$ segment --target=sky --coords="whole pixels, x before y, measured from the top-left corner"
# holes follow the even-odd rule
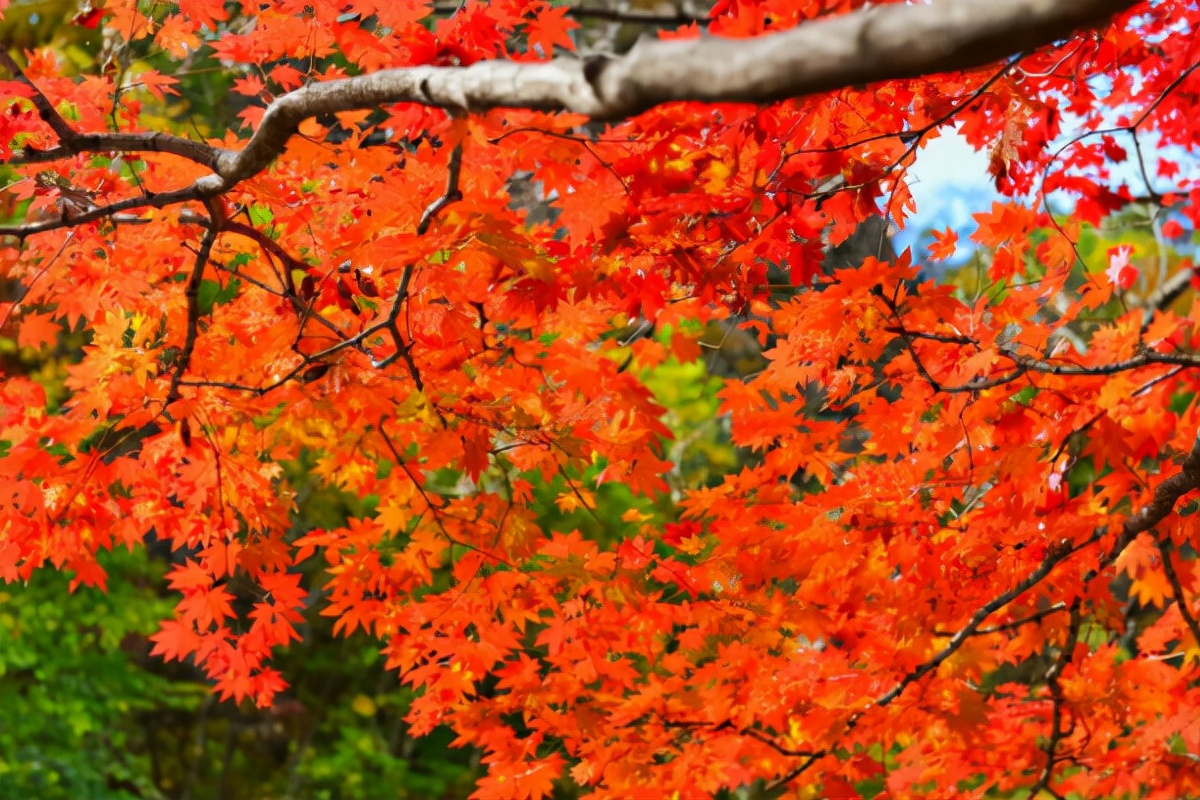
[[[919,151],[910,173],[910,190],[918,211],[907,221],[907,227],[893,238],[898,252],[910,246],[918,259],[925,255],[921,248],[930,240],[921,234],[930,229],[953,228],[959,235],[961,245],[970,245],[964,240],[975,227],[972,214],[987,210],[992,201],[1000,199],[988,172],[988,154],[974,150],[957,134],[947,132]]]
[[[924,233],[931,229],[953,228],[959,236],[959,254],[947,262],[950,267],[963,263],[974,249],[968,237],[976,228],[972,215],[989,209],[993,201],[1001,200],[988,171],[988,152],[976,152],[957,133],[947,132],[919,151],[910,173],[910,190],[917,207],[916,213],[908,220],[907,227],[893,238],[897,251],[912,246],[915,259],[922,260],[928,255],[925,246],[932,240]],[[1200,152],[1188,153],[1178,146],[1159,150],[1145,136],[1143,147],[1152,172],[1155,155],[1161,152],[1177,163],[1181,171],[1180,181],[1200,180]],[[1113,187],[1127,183],[1135,194],[1144,192],[1145,186],[1135,159],[1131,158],[1123,164],[1110,164]],[[1075,138],[1079,132],[1064,124],[1064,132],[1050,147],[1054,148]],[[1050,198],[1056,208],[1069,207],[1069,198],[1055,192]],[[1174,214],[1187,229],[1191,223],[1180,214]],[[1129,149],[1129,144],[1118,134],[1118,143]]]

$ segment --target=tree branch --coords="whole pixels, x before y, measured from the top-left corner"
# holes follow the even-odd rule
[[[970,636],[974,635],[989,616],[1037,584],[1051,572],[1055,566],[1077,552],[1101,540],[1107,532],[1103,527],[1075,546],[1051,551],[1036,570],[1011,589],[979,609],[964,628],[960,629],[943,650],[904,677],[897,686],[879,699],[875,705],[882,706],[888,705],[900,696],[906,687],[933,670],[961,647]],[[1136,536],[1151,529],[1173,512],[1176,503],[1186,494],[1200,488],[1200,435],[1198,435],[1179,472],[1163,481],[1155,490],[1149,503],[1126,519],[1114,545],[1100,560],[1100,565],[1093,571],[1096,575],[1113,562]]]
[[[1018,619],[988,627],[975,630],[972,635],[980,636],[1016,630],[1025,625],[1039,622],[1049,616],[1069,610],[1068,605],[1059,602],[1043,610]],[[935,630],[934,635],[951,637],[955,634],[939,630]]]
[[[25,74],[21,68],[5,49],[0,48],[0,65],[12,74],[13,79],[30,87],[32,91],[31,100],[41,119],[62,139],[72,136],[73,132],[69,125],[49,100]]]
[[[567,12],[570,17],[581,20],[588,19],[625,24],[658,25],[660,26],[685,25],[692,23],[705,24],[709,21],[705,16],[693,14],[681,9],[666,13],[633,9],[625,10],[578,5],[569,7]],[[452,15],[460,8],[460,3],[438,3],[433,8],[433,14]]]
[[[1197,272],[1193,269],[1183,269],[1171,276],[1160,285],[1145,301],[1144,322],[1143,328],[1148,327],[1156,311],[1163,311],[1177,299],[1188,289]]]
[[[1041,792],[1049,790],[1055,767],[1059,761],[1058,751],[1063,739],[1070,733],[1070,728],[1063,728],[1063,715],[1066,698],[1059,680],[1066,665],[1071,662],[1081,629],[1081,621],[1080,608],[1083,600],[1077,596],[1070,607],[1070,622],[1062,649],[1045,676],[1052,700],[1051,723],[1051,732],[1045,747],[1046,761],[1041,774],[1030,791],[1029,797],[1036,798]]]
[[[41,117],[61,139],[58,147],[48,151],[26,151],[15,163],[39,163],[83,152],[148,151],[174,154],[214,169],[189,187],[157,196],[156,206],[217,195],[264,170],[284,149],[304,119],[405,101],[471,112],[503,107],[574,111],[598,119],[623,119],[671,101],[766,103],[855,85],[979,67],[1014,53],[1028,51],[1066,37],[1079,28],[1104,24],[1111,16],[1136,4],[1137,0],[938,0],[927,6],[891,5],[870,7],[848,14],[815,20],[777,34],[750,39],[701,38],[688,40],[643,39],[624,57],[562,58],[540,64],[493,60],[462,67],[415,66],[309,85],[275,99],[267,108],[260,127],[241,151],[225,150],[167,134],[111,133],[76,133],[6,53],[0,54],[0,64],[33,89],[33,101]],[[20,236],[83,222],[137,206],[132,204],[97,209],[73,219],[4,229],[0,232]]]
[[[183,377],[189,368],[199,334],[200,307],[199,302],[199,292],[204,272],[213,248],[220,231],[213,214],[214,221],[205,231],[186,286],[187,316],[185,339],[176,362],[170,386],[163,407],[169,406],[181,397],[179,391]]]
[[[114,202],[105,206],[98,206],[79,213],[65,214],[60,217],[14,226],[0,226],[0,236],[13,236],[19,239],[46,231],[70,228],[103,218],[108,218],[123,212],[132,211],[148,208],[160,208],[203,199],[193,186],[156,194],[149,193]]]
[[[6,50],[0,47],[0,66],[10,72],[15,80],[28,86],[32,91],[31,100],[40,117],[59,138],[59,146],[49,150],[37,150],[26,148],[12,158],[10,163],[17,164],[43,163],[62,159],[84,152],[161,152],[181,156],[211,169],[216,167],[218,150],[206,144],[160,132],[132,133],[76,133],[50,101],[27,76]]]
[[[1181,616],[1185,623],[1195,642],[1200,646],[1200,623],[1190,609],[1189,602],[1180,579],[1171,560],[1171,552],[1163,538],[1160,535],[1157,539],[1157,545],[1163,564],[1163,571],[1174,594]]]
[[[282,96],[268,106],[258,131],[241,152],[220,151],[214,175],[200,179],[195,186],[204,195],[221,193],[264,169],[282,152],[302,121],[310,117],[406,101],[476,112],[501,107],[575,111],[598,119],[623,119],[670,101],[766,103],[855,85],[979,67],[1016,52],[1032,50],[1065,37],[1081,27],[1098,25],[1136,3],[1132,0],[939,0],[927,6],[892,5],[872,7],[845,15],[816,20],[778,34],[751,39],[702,38],[678,41],[643,39],[624,57],[563,58],[541,63],[486,61],[463,67],[416,66],[313,84]]]
[[[18,152],[10,162],[15,165],[43,163],[64,159],[80,153],[147,152],[165,153],[180,156],[211,169],[216,167],[220,150],[203,143],[165,133],[155,132],[111,133],[71,133],[69,137],[60,137],[60,145],[50,150],[36,150],[28,148]]]
[[[935,670],[962,647],[968,639],[977,634],[987,618],[1044,580],[1058,565],[1077,553],[1102,540],[1110,532],[1104,527],[1097,529],[1088,537],[1075,545],[1051,550],[1037,567],[1021,581],[976,610],[964,627],[960,629],[940,651],[904,675],[893,688],[875,700],[870,707],[885,707],[896,701],[907,688]],[[1158,484],[1148,504],[1126,519],[1111,548],[1100,557],[1098,565],[1085,576],[1085,580],[1091,580],[1113,563],[1120,554],[1139,534],[1150,530],[1173,512],[1177,502],[1185,495],[1200,488],[1200,434],[1182,462],[1180,471]],[[774,789],[785,785],[808,770],[819,759],[838,748],[835,743],[815,753],[796,768],[770,783],[769,788]],[[855,713],[844,726],[843,736],[855,729],[868,710],[864,709]],[[1072,626],[1076,618],[1073,613]]]

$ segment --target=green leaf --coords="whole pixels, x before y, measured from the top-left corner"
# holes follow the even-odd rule
[[[1029,386],[1023,388],[1012,396],[1013,401],[1026,406],[1030,405],[1039,392],[1038,388],[1033,386]]]
[[[236,278],[232,278],[223,287],[217,281],[207,280],[202,280],[198,291],[198,301],[200,313],[204,315],[211,315],[215,306],[229,303],[236,297],[242,282]]]
[[[265,226],[273,221],[273,215],[267,206],[253,205],[247,210],[252,224],[256,227]]]

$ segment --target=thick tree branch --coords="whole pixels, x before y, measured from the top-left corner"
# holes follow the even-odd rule
[[[474,112],[503,107],[575,111],[599,119],[626,118],[671,101],[764,103],[862,84],[979,67],[1003,57],[1049,44],[1080,28],[1104,24],[1111,16],[1136,4],[1136,0],[937,0],[926,6],[892,5],[871,7],[849,14],[816,20],[777,34],[751,39],[702,38],[689,40],[642,39],[625,57],[562,58],[542,63],[487,61],[464,67],[422,66],[396,69],[303,87],[270,103],[259,129],[242,150],[232,152],[167,134],[75,133],[35,86],[32,98],[42,118],[60,138],[59,146],[49,151],[28,151],[15,161],[44,162],[82,152],[146,151],[172,153],[212,168],[215,173],[197,180],[190,188],[158,196],[156,206],[217,195],[264,170],[281,153],[304,119],[405,101]],[[125,208],[111,206],[68,220],[6,229],[0,232],[21,236],[94,219]],[[19,80],[33,86],[5,52],[0,61]]]
[[[625,118],[670,101],[765,103],[854,85],[979,67],[1013,53],[1034,49],[1067,36],[1079,28],[1104,24],[1112,15],[1133,6],[1137,0],[939,0],[927,6],[887,5],[811,22],[778,34],[752,39],[703,38],[682,41],[642,40],[623,58],[558,59],[543,63],[488,61],[464,67],[423,66],[397,69],[310,85],[278,98],[268,108],[258,131],[242,151],[220,153],[215,173],[195,185],[203,194],[218,194],[265,169],[283,150],[303,119],[404,101],[474,111],[505,107],[575,111],[599,119]]]

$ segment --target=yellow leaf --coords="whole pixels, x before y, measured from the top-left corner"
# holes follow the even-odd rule
[[[427,402],[423,392],[417,391],[408,395],[406,399],[396,407],[395,411],[397,419],[401,421],[409,421],[421,417],[423,413],[427,408]]]
[[[358,694],[353,700],[351,704],[352,709],[358,714],[365,717],[369,717],[374,715],[376,711],[376,704],[372,699],[362,694]]]

